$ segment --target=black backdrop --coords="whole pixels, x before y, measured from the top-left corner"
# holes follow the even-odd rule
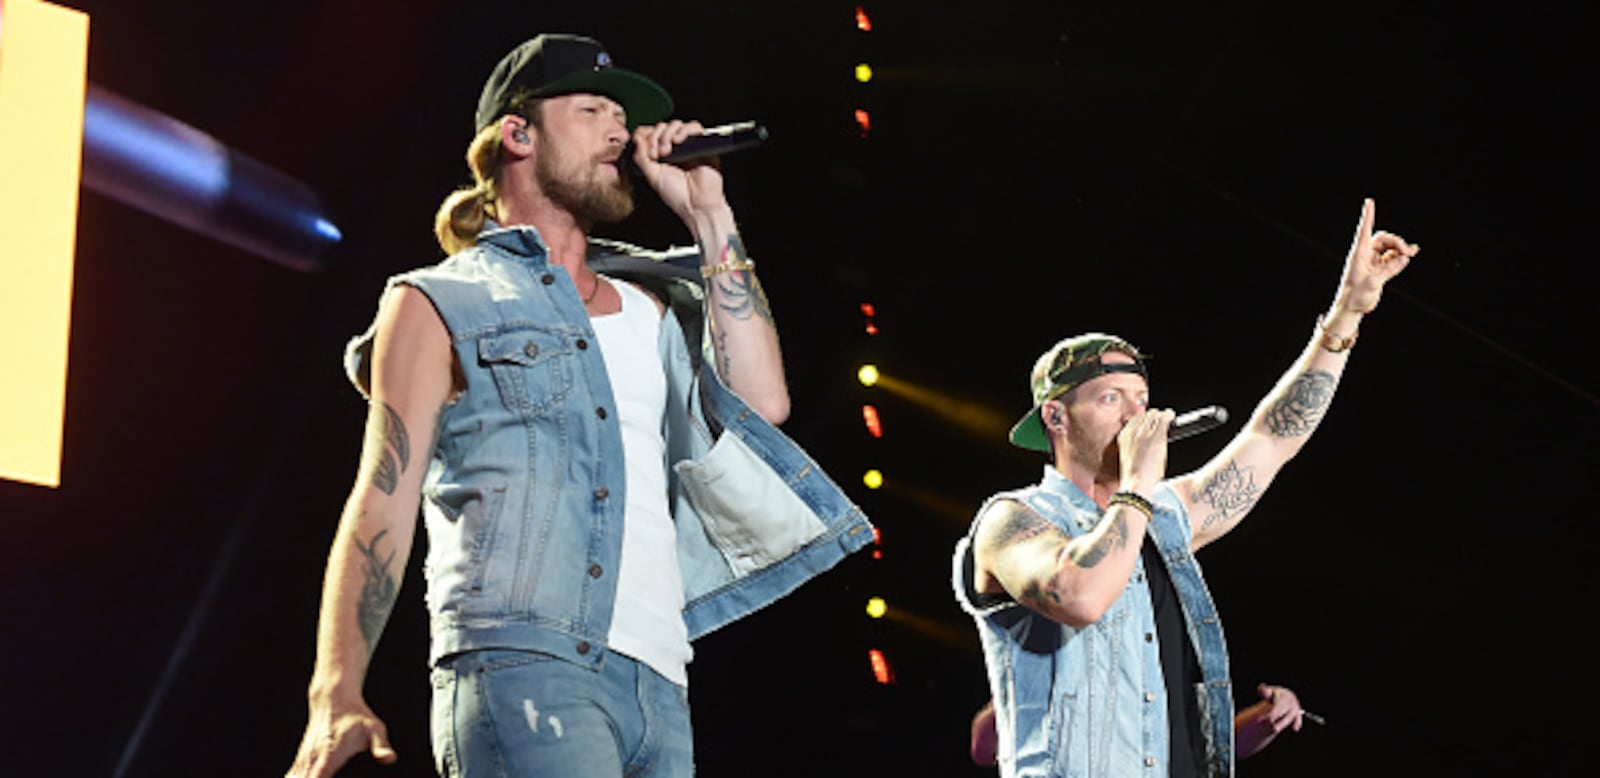
[[[1258,680],[1288,684],[1327,721],[1240,765],[1242,775],[1576,774],[1595,684],[1583,638],[1589,602],[1597,408],[1587,231],[1596,205],[1592,25],[1579,4],[1305,3],[871,3],[872,34],[856,32],[849,3],[533,4],[282,0],[274,4],[68,2],[92,14],[90,80],[197,127],[317,188],[347,235],[322,275],[295,275],[87,192],[81,206],[63,487],[53,490],[0,482],[0,623],[6,624],[0,719],[8,775],[275,775],[288,766],[303,720],[321,566],[354,467],[364,407],[338,370],[342,341],[367,324],[386,275],[437,259],[430,214],[466,172],[460,160],[481,78],[504,50],[537,31],[586,31],[675,92],[681,114],[714,123],[759,117],[773,132],[764,149],[727,160],[730,194],[779,316],[796,410],[786,427],[842,481],[884,530],[884,560],[858,556],[774,608],[701,642],[691,673],[701,775],[985,775],[964,757],[968,718],[986,697],[974,636],[948,595],[948,552],[971,510],[989,492],[1034,480],[1040,463],[912,402],[852,383],[859,361],[953,398],[1020,414],[1030,360],[1059,336],[1094,328],[1120,333],[1154,353],[1156,403],[1181,408],[1220,402],[1242,419],[1300,347],[1331,294],[1362,196],[1377,197],[1379,222],[1425,247],[1367,325],[1325,426],[1239,531],[1201,555],[1228,629],[1240,702]],[[369,682],[369,700],[388,719],[403,761],[387,772],[356,764],[348,774],[429,775],[421,588],[415,560]],[[651,202],[612,235],[657,246],[687,239],[659,205]],[[1173,446],[1172,471],[1197,466],[1226,439],[1217,433]],[[880,688],[867,671],[867,648],[887,650],[898,680]],[[869,623],[860,606],[875,593],[912,618]],[[877,401],[889,434],[866,439],[858,404]],[[866,492],[857,475],[878,465],[897,489]],[[867,338],[856,305],[875,302],[881,335]],[[849,116],[868,106],[874,129],[863,141]],[[866,87],[849,77],[863,59],[879,73]]]

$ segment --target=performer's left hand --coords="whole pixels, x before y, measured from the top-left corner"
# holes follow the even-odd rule
[[[1345,264],[1341,286],[1335,304],[1335,311],[1348,311],[1362,314],[1369,313],[1377,307],[1386,283],[1405,269],[1409,262],[1420,250],[1420,246],[1408,243],[1399,236],[1385,231],[1373,232],[1375,217],[1375,202],[1370,198],[1365,200],[1355,236]]]
[[[1272,733],[1276,734],[1291,726],[1296,731],[1300,731],[1303,724],[1303,712],[1297,697],[1292,690],[1279,686],[1274,686],[1262,683],[1258,684],[1257,691],[1261,699],[1271,705],[1265,718],[1270,725]]]
[[[633,132],[634,160],[646,180],[670,209],[687,222],[692,223],[695,217],[728,208],[723,188],[723,179],[716,158],[698,159],[678,165],[664,163],[657,161],[670,153],[675,145],[690,137],[702,134],[704,127],[697,121],[672,120],[653,125],[640,126]]]

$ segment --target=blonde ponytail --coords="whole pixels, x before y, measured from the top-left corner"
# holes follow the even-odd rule
[[[496,123],[482,129],[468,147],[466,160],[475,180],[474,185],[456,190],[446,197],[436,213],[434,232],[439,244],[447,255],[455,254],[474,245],[486,219],[496,217],[494,204],[497,198],[496,176],[501,162],[500,124]]]

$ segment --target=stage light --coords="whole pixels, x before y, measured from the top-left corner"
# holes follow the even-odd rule
[[[863,406],[862,410],[866,427],[870,435],[875,438],[882,438],[883,432],[877,409],[873,406],[868,404]]]
[[[872,619],[879,619],[883,617],[888,610],[886,602],[880,597],[873,597],[868,600],[866,607],[866,612]]]
[[[863,476],[863,483],[870,489],[876,490],[882,486],[884,480],[881,472],[875,469],[869,469]]]
[[[855,77],[858,82],[863,83],[867,83],[871,81],[872,77],[872,68],[866,63],[860,63],[855,68]]]
[[[5,365],[0,425],[0,477],[51,487],[60,485],[63,444],[74,261],[83,140],[89,17],[83,12],[35,0],[0,2],[4,41],[0,54],[0,222],[5,248],[0,260],[0,364]]]
[[[865,386],[872,387],[879,381],[879,369],[874,365],[868,364],[862,366],[858,371],[858,380]]]
[[[875,306],[871,303],[861,303],[860,308],[863,315],[869,318],[875,317]]]
[[[855,11],[855,15],[856,25],[861,32],[870,32],[872,29],[872,24],[868,15],[862,6],[856,6]]]
[[[893,683],[894,679],[893,672],[886,657],[883,652],[877,649],[870,649],[869,654],[869,661],[874,677],[879,684],[888,685]]]
[[[860,130],[860,137],[865,138],[869,135],[871,128],[871,118],[869,112],[864,109],[857,108],[854,112],[855,120]]]

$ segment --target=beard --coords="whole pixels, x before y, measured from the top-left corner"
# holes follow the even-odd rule
[[[1072,458],[1076,465],[1100,477],[1109,478],[1121,477],[1119,439],[1120,428],[1111,430],[1096,431],[1075,423],[1069,426],[1068,441]]]
[[[573,163],[554,146],[546,146],[547,153],[539,154],[535,167],[536,180],[542,191],[557,205],[568,211],[581,223],[590,224],[618,222],[630,215],[634,207],[631,182],[619,163],[616,182],[599,181],[595,173],[607,158],[599,155],[581,163]]]

